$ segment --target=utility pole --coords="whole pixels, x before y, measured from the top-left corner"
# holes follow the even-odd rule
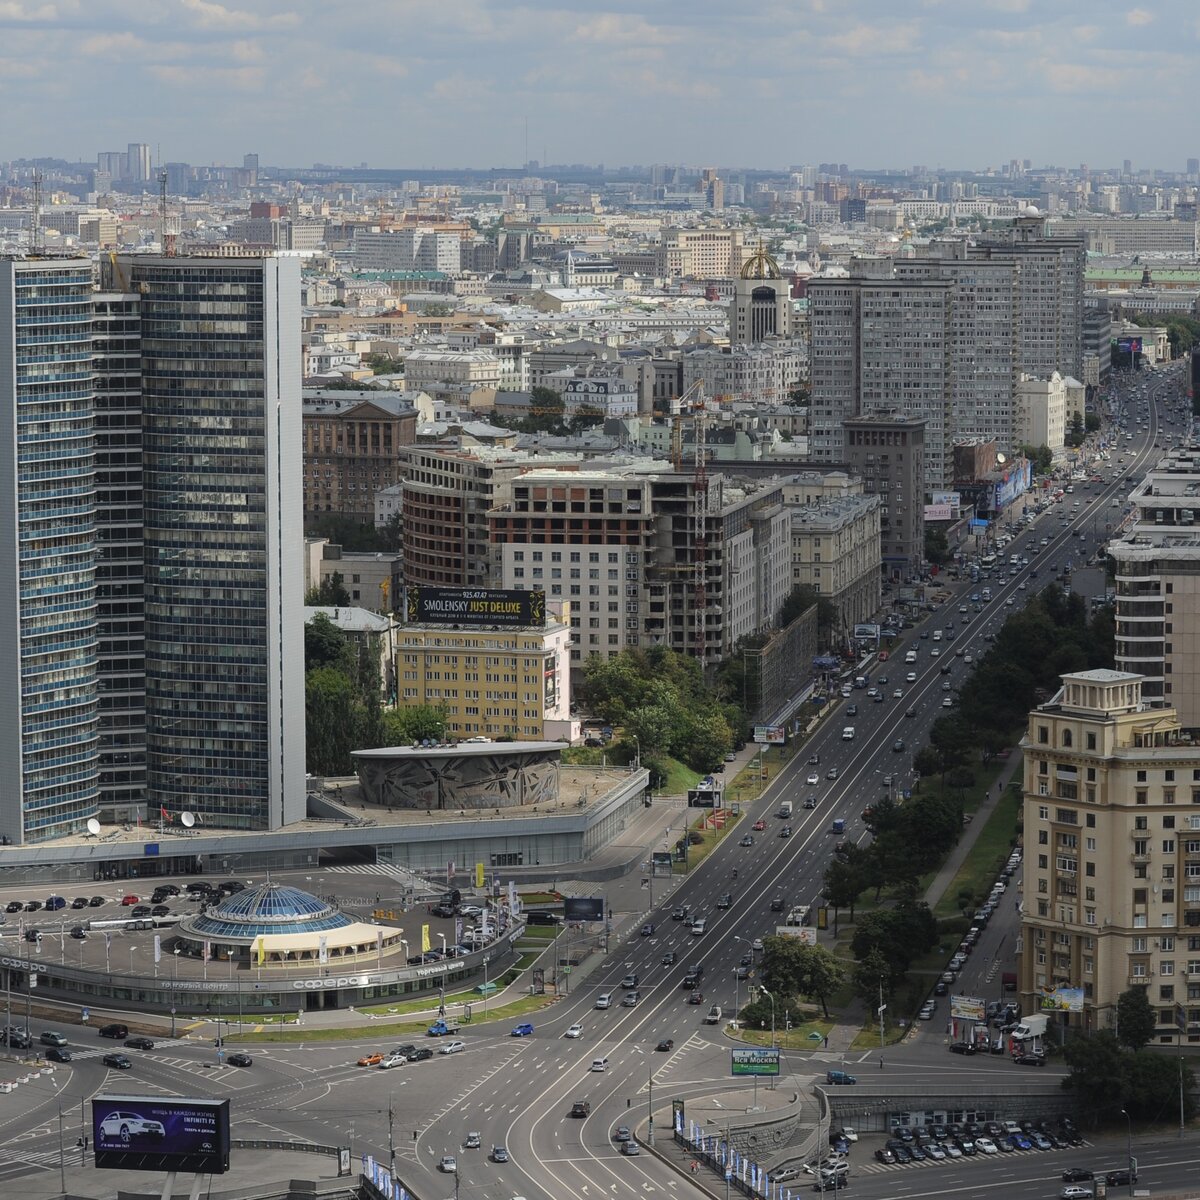
[[[66,1194],[65,1168],[64,1130],[62,1105],[58,1107],[58,1130],[59,1152],[60,1178],[60,1184],[64,1197]]]
[[[652,1148],[654,1145],[653,1091],[653,1068],[648,1066],[648,1082],[649,1086],[648,1103],[648,1143]],[[1182,1065],[1181,1067],[1181,1079],[1182,1077]]]
[[[389,1168],[393,1179],[395,1174],[394,1117],[394,1093],[389,1095],[388,1124]]]

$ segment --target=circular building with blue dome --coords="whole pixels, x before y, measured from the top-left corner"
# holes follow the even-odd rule
[[[235,961],[260,967],[351,962],[368,957],[374,960],[403,946],[403,928],[358,922],[331,904],[297,888],[269,882],[236,893],[179,922],[176,944],[183,952],[208,961]]]

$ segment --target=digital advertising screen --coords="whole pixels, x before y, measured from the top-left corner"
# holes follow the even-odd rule
[[[180,1171],[221,1175],[229,1170],[230,1142],[230,1100],[98,1095],[92,1098],[93,1144],[97,1168],[155,1171]]]
[[[564,899],[564,918],[568,921],[603,921],[605,917],[605,900],[601,897],[569,897]]]

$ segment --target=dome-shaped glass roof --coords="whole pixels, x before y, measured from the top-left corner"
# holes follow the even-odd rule
[[[317,933],[353,924],[351,919],[326,902],[299,889],[273,883],[266,883],[234,894],[206,913],[180,923],[186,932],[212,937],[247,939],[261,935],[307,933]]]

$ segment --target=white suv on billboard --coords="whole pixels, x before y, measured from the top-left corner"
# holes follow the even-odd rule
[[[165,1137],[165,1128],[161,1122],[146,1118],[138,1114],[124,1111],[114,1111],[105,1116],[100,1124],[100,1133],[106,1137],[117,1137],[126,1141],[138,1136]]]

